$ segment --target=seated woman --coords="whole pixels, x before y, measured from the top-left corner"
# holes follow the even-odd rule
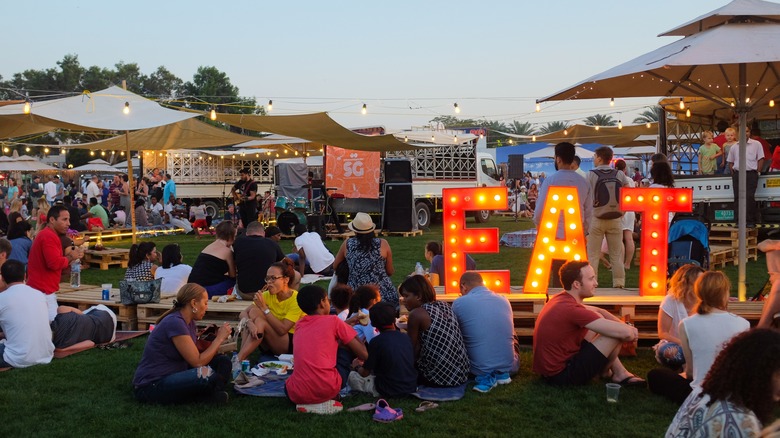
[[[10,242],[12,247],[10,255],[8,257],[9,260],[17,260],[21,262],[26,266],[28,262],[28,256],[32,245],[32,241],[30,237],[32,228],[29,222],[25,221],[12,223],[9,227],[7,238]]]
[[[409,310],[407,331],[414,347],[417,369],[419,374],[418,383],[425,386],[446,387],[459,386],[467,381],[470,365],[466,349],[458,323],[449,304],[436,300],[434,288],[422,275],[414,275],[406,279],[399,288],[405,307]]]
[[[210,401],[225,404],[228,400],[228,395],[224,390],[231,373],[231,362],[227,356],[217,354],[218,347],[231,335],[231,329],[227,321],[217,330],[216,338],[206,350],[200,353],[196,346],[196,321],[203,319],[208,307],[209,299],[204,288],[195,284],[187,284],[179,290],[171,308],[157,320],[155,329],[150,334],[140,362],[133,378],[134,396],[139,402],[168,404],[198,401]]]
[[[764,329],[754,329],[735,336],[723,349],[715,360],[701,388],[690,394],[678,411],[666,432],[666,436],[721,436],[725,437],[774,436],[770,432],[777,432],[777,423],[765,429],[763,435],[761,428],[772,420],[773,413],[780,399],[780,333],[772,330]]]
[[[187,280],[192,270],[191,266],[182,263],[183,258],[180,248],[178,244],[169,244],[164,247],[162,253],[162,261],[161,266],[156,269],[154,276],[155,279],[162,278],[161,289],[161,293],[166,294],[175,294],[183,286],[187,283]]]
[[[231,222],[223,221],[216,228],[216,240],[204,248],[197,258],[187,282],[200,284],[205,287],[210,298],[216,295],[226,295],[235,284],[236,270],[232,249],[232,245],[235,239],[236,230]]]
[[[728,278],[721,271],[709,271],[700,275],[693,286],[697,297],[696,314],[682,320],[679,326],[679,336],[685,359],[685,371],[680,375],[668,368],[652,369],[648,374],[648,383],[651,391],[681,404],[693,390],[699,389],[713,362],[725,343],[738,334],[751,328],[748,321],[741,317],[727,312],[730,284]]]
[[[136,226],[141,227],[146,227],[150,226],[144,200],[138,199],[135,203],[135,212]]]
[[[281,261],[273,264],[268,268],[265,279],[266,285],[261,291],[257,292],[251,305],[241,312],[240,316],[242,321],[246,318],[246,328],[243,332],[241,346],[238,356],[239,360],[244,360],[261,344],[268,348],[274,355],[292,353],[295,324],[303,315],[297,301],[297,291],[288,287],[295,277],[294,262],[287,257]]]
[[[429,278],[433,286],[445,285],[445,275],[444,258],[442,254],[442,245],[434,241],[426,242],[424,258],[431,263],[429,271]],[[467,254],[466,257],[466,270],[476,270],[476,261]]]
[[[659,363],[676,371],[681,371],[685,361],[678,332],[679,323],[684,319],[694,314],[697,299],[694,290],[694,283],[704,271],[700,266],[689,264],[677,269],[670,280],[670,286],[669,291],[662,301],[658,313],[658,331],[660,342],[653,347],[656,354],[656,359]]]
[[[128,266],[124,279],[130,281],[151,281],[155,279],[155,274],[157,267],[154,263],[157,262],[158,256],[155,243],[147,241],[139,244],[133,244],[130,248]]]

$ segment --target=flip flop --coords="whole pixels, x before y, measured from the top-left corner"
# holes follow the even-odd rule
[[[424,412],[428,410],[437,408],[439,406],[437,403],[430,401],[424,401],[414,410],[417,412]]]
[[[374,410],[376,407],[374,403],[366,403],[347,409],[348,412],[361,412]]]
[[[644,379],[638,377],[632,374],[619,382],[612,381],[613,383],[617,383],[622,386],[629,387],[645,387],[647,383]]]

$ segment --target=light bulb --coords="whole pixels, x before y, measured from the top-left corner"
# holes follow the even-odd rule
[[[105,151],[101,151],[101,156],[105,156],[106,155]]]
[[[125,102],[124,109],[123,107],[123,112],[126,116],[127,115],[130,113],[130,106],[129,102]]]
[[[510,138],[509,140],[509,144],[513,144],[513,139]]]
[[[532,142],[536,142],[536,136],[535,133],[532,137]]]
[[[689,107],[686,111],[686,117],[690,118],[691,116],[691,112]]]
[[[408,143],[408,136],[404,136],[404,142],[407,143]]]
[[[50,151],[51,150],[47,147],[48,148],[44,148],[44,153],[48,154]]]
[[[542,111],[541,110],[540,102],[539,104],[537,101],[535,111],[538,112]]]
[[[273,110],[273,101],[269,99],[267,107],[269,113],[270,112]]]
[[[366,104],[363,104],[362,106],[361,113],[365,115],[367,112],[367,108]]]
[[[459,114],[460,112],[460,107],[459,109],[458,103],[454,103],[454,110],[456,114]]]
[[[684,100],[683,98],[680,98],[679,104],[679,108],[681,109],[685,109],[685,105]]]
[[[121,151],[120,154],[121,156],[125,156],[125,151]]]
[[[623,127],[622,121],[620,120],[619,119],[618,125],[618,129],[622,129]]]
[[[651,127],[651,123],[649,122],[646,123],[646,128],[650,128]]]
[[[615,102],[614,98],[611,98],[610,101],[610,106],[613,107],[614,107],[615,103]]]
[[[773,107],[775,106],[775,102],[774,99],[771,99],[769,102],[769,107]]]
[[[600,128],[599,125],[595,125],[595,127],[594,127],[597,132]]]
[[[30,114],[31,110],[31,104],[29,101],[25,101],[23,109],[23,113],[26,114]]]
[[[566,129],[564,129],[564,135],[568,135],[568,130]]]
[[[456,145],[458,142],[458,138],[456,134],[453,139],[453,141]]]
[[[7,147],[6,147],[2,150],[6,153],[7,153],[11,150]]]
[[[217,116],[216,112],[214,108],[212,108],[210,112],[210,118],[212,121],[216,120]]]
[[[31,150],[31,148],[30,147],[26,147],[25,150],[25,151],[29,153]]]
[[[432,135],[431,138],[431,142],[435,142],[435,135]]]
[[[90,151],[90,156],[94,156],[95,154],[95,152],[94,151]]]

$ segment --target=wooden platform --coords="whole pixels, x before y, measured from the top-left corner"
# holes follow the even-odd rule
[[[423,235],[423,231],[418,229],[418,230],[407,231],[403,232],[394,232],[390,231],[382,230],[381,235],[384,236],[400,236],[404,237],[419,236]]]
[[[117,265],[122,268],[127,268],[129,259],[129,249],[120,248],[114,249],[106,248],[102,250],[87,250],[82,260],[84,264],[89,265],[94,264],[99,265],[100,270],[108,270],[110,265],[111,266]]]
[[[346,240],[350,238],[351,237],[355,236],[355,233],[351,231],[346,231],[348,232],[340,233],[330,233],[326,234],[326,237],[332,240]]]
[[[86,231],[81,233],[81,235],[87,238],[91,241],[99,241],[112,240],[117,241],[121,240],[125,236],[132,236],[132,228],[107,228],[109,229],[98,231]]]
[[[204,319],[197,323],[201,326],[213,323],[220,324],[226,321],[237,325],[240,319],[239,314],[251,304],[251,301],[236,300],[231,302],[222,303],[210,301]],[[142,329],[148,328],[148,324],[154,324],[158,317],[173,307],[172,298],[162,298],[160,303],[144,304],[137,305],[137,312],[138,326]]]
[[[121,330],[137,330],[136,305],[123,305],[120,301],[120,293],[118,288],[112,289],[109,300],[102,300],[102,290],[100,286],[84,285],[76,289],[72,288],[68,285],[62,284],[57,295],[57,300],[59,305],[71,306],[83,310],[98,304],[102,304],[111,309],[117,316],[117,320],[121,325]]]

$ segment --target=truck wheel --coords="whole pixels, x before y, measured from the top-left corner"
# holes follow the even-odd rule
[[[424,202],[419,202],[415,205],[415,209],[416,215],[418,228],[422,229],[426,229],[430,226],[431,222],[431,214],[430,207]]]
[[[206,210],[206,214],[212,217],[212,218],[216,218],[220,211],[219,207],[217,203],[213,201],[206,201],[202,204],[205,206]]]
[[[478,223],[485,223],[489,221],[490,215],[490,210],[479,210],[474,214],[475,220]]]

